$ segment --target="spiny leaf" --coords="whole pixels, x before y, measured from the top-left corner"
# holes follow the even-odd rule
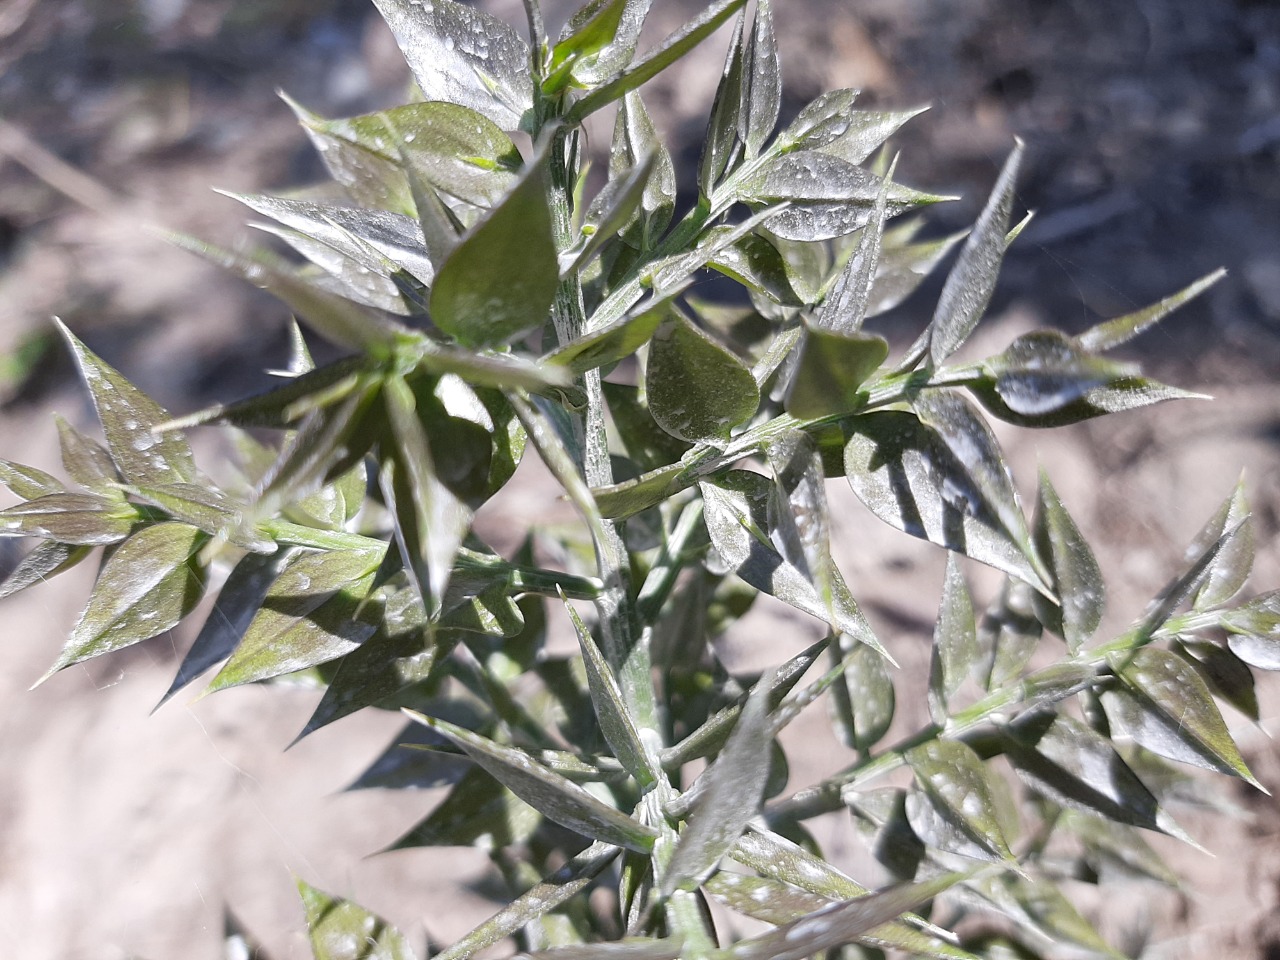
[[[152,429],[169,419],[167,412],[86,347],[58,320],[59,327],[71,350],[91,395],[105,434],[111,457],[122,476],[128,481],[138,483],[195,481],[196,472],[190,448],[184,437],[179,434],[156,436]]]
[[[1041,621],[1063,636],[1071,653],[1075,653],[1095,632],[1101,620],[1105,602],[1105,588],[1100,569],[1090,547],[1063,505],[1045,472],[1041,470],[1034,534],[1036,546],[1052,575],[1052,584],[1060,601],[1060,606],[1053,606],[1043,601],[1037,601]]]
[[[557,774],[531,758],[527,753],[495,742],[449,723],[407,710],[406,715],[443,735],[464,751],[492,776],[544,816],[582,835],[639,852],[649,852],[658,836],[656,831],[608,806],[578,785]]]
[[[377,627],[371,611],[365,611],[362,619],[357,619],[382,553],[374,551],[334,550],[318,553],[302,552],[291,555],[267,592],[236,651],[209,685],[209,692],[283,675],[332,660],[350,651],[370,637]]]
[[[972,669],[979,652],[972,599],[954,554],[949,551],[941,605],[934,633],[928,696],[930,712],[935,724],[945,724],[948,714],[948,702]]]
[[[89,601],[57,661],[40,682],[64,667],[143,641],[173,628],[196,606],[203,592],[206,578],[194,559],[208,536],[196,528],[180,523],[162,523],[141,528],[113,552],[101,571]]]
[[[315,960],[416,960],[416,955],[402,934],[383,920],[352,901],[333,897],[297,879],[297,886],[306,911],[310,942]]]
[[[533,105],[530,52],[527,44],[508,25],[490,15],[452,0],[432,0],[428,3],[415,3],[410,0],[373,0],[392,31],[426,101],[444,101],[465,106],[484,114],[505,131],[522,128]]]
[[[646,371],[646,391],[652,416],[665,431],[681,439],[693,441],[711,438],[726,439],[731,429],[755,412],[760,400],[758,388],[748,368],[734,355],[676,311],[668,309],[667,315],[653,334]]]
[[[468,346],[490,346],[500,344],[545,322],[558,284],[558,264],[546,194],[544,160],[535,157],[525,175],[498,205],[466,235],[440,268],[431,293],[430,304],[433,322],[443,331]]]
[[[39,544],[28,553],[18,565],[0,584],[0,599],[10,596],[36,584],[44,582],[76,565],[90,553],[88,545],[77,545],[49,540]]]
[[[591,635],[575,609],[569,605],[561,591],[561,597],[577,635],[587,675],[588,685],[601,730],[614,756],[642,784],[652,783],[657,776],[639,731],[627,709],[616,679]]]
[[[968,238],[946,281],[930,326],[929,354],[933,365],[940,365],[965,342],[984,314],[993,292],[1007,245],[1006,239],[1014,201],[1017,174],[1023,152],[1023,144],[1019,141],[1002,169],[988,202]]]
[[[1223,278],[1227,271],[1221,268],[1201,278],[1182,290],[1146,308],[1100,324],[1077,336],[1074,340],[1082,350],[1092,354],[1102,353],[1121,345],[1157,323],[1170,313],[1196,297]]]
[[[925,842],[964,856],[992,860],[1012,860],[1013,856],[1001,825],[986,768],[971,748],[957,741],[935,739],[907,752],[906,759],[922,792],[907,795],[907,813],[913,829]],[[953,839],[941,828],[944,824],[959,833]]]
[[[716,759],[701,775],[693,788],[697,797],[690,820],[680,834],[663,879],[663,890],[667,893],[677,889],[692,890],[702,883],[738,840],[750,820],[758,815],[770,767],[769,745],[771,738],[767,707],[769,680],[765,678],[756,686],[741,713],[728,740]]]
[[[1173,653],[1148,646],[1126,655],[1114,655],[1110,663],[1123,684],[1102,694],[1102,700],[1112,725],[1152,752],[1164,757],[1241,778],[1266,792],[1249,770],[1238,750],[1204,681],[1193,666]]]

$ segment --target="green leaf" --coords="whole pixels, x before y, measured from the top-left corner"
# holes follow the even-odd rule
[[[742,85],[742,104],[739,114],[739,135],[749,157],[756,157],[776,126],[781,106],[782,86],[773,14],[769,0],[758,0],[749,45],[746,53],[744,75]]]
[[[793,122],[778,138],[777,143],[782,150],[821,150],[855,165],[861,164],[881,147],[904,123],[923,112],[925,108],[893,112],[854,110],[852,106],[859,92],[851,89],[839,89],[822,94],[803,109]]]
[[[878,788],[843,792],[841,800],[854,816],[854,826],[877,860],[896,880],[910,880],[916,877],[929,854],[925,844],[916,834],[908,820],[907,805],[908,790],[899,788]]]
[[[382,554],[376,551],[333,550],[318,553],[302,552],[291,555],[268,591],[235,652],[209,685],[210,692],[278,676],[321,664],[350,652],[375,632],[374,610],[361,610]]]
[[[0,482],[17,496],[25,500],[32,500],[46,495],[65,493],[66,487],[53,476],[39,469],[10,461],[0,459]]]
[[[807,302],[794,287],[790,268],[775,244],[768,238],[758,233],[750,233],[727,245],[719,242],[735,228],[723,225],[712,228],[704,234],[698,244],[713,247],[718,251],[706,264],[736,280],[752,291],[763,295],[778,303],[790,306],[802,306]]]
[[[876,517],[905,532],[962,553],[1042,588],[1042,582],[1018,541],[1010,536],[1007,527],[967,468],[936,431],[911,414],[892,410],[861,415],[846,422],[847,436],[844,453],[845,472],[855,493]],[[988,485],[1000,489],[1003,467],[1000,461],[989,460],[985,442],[970,451],[989,466]],[[1002,512],[1012,518],[1007,497]]]
[[[1018,774],[1030,786],[1059,805],[1103,816],[1116,822],[1166,833],[1181,839],[1190,839],[1159,805],[1155,797],[1124,762],[1108,740],[1083,723],[1065,715],[1048,712],[1033,712],[1023,715],[1005,729],[1010,738],[1006,754]]]
[[[136,511],[120,499],[111,499],[91,494],[55,493],[25,501],[0,511],[0,537],[28,536],[45,538],[68,544],[87,545],[100,545],[118,542],[128,536],[138,518]]]
[[[882,364],[889,352],[888,342],[880,335],[857,332],[844,332],[823,328],[806,318],[803,322],[803,331],[795,363],[784,401],[787,412],[801,420],[817,419],[856,409],[865,399],[860,389],[865,382]]]
[[[829,601],[819,594],[818,589],[803,571],[804,558],[786,555],[791,552],[770,520],[771,503],[776,497],[769,479],[750,472],[733,470],[711,482],[701,483],[707,528],[713,545],[725,563],[749,584],[831,625],[833,630],[847,633],[883,653],[883,649],[835,568],[832,568],[832,595]]]
[[[1247,581],[1253,565],[1255,550],[1254,528],[1244,490],[1243,477],[1230,497],[1223,503],[1219,510],[1206,524],[1186,551],[1187,558],[1198,556],[1222,538],[1227,531],[1235,530],[1234,534],[1215,555],[1203,580],[1195,591],[1191,601],[1194,610],[1204,610],[1223,606],[1239,594]]]
[[[1151,847],[1136,829],[1088,814],[1084,814],[1069,809],[1062,811],[1059,821],[1060,827],[1071,831],[1079,837],[1085,848],[1085,857],[1098,873],[1108,866],[1119,866],[1125,873],[1150,878],[1174,888],[1178,888],[1178,877]]]
[[[298,878],[297,885],[306,911],[310,942],[315,960],[416,960],[416,955],[402,934],[383,920],[352,901],[336,898],[313,887]]]
[[[1060,607],[1038,600],[1037,607],[1041,621],[1065,638],[1069,652],[1074,654],[1096,631],[1103,615],[1105,600],[1105,588],[1100,569],[1091,549],[1059,498],[1046,473],[1041,470],[1034,534],[1036,547],[1051,573],[1051,583],[1060,601]]]
[[[1082,947],[1092,955],[1122,960],[1123,956],[1112,949],[1053,883],[1041,880],[1035,880],[1006,873],[998,877],[989,877],[978,881],[974,888],[1002,912],[1021,924],[1029,927],[1056,944],[1068,944]]]
[[[40,682],[62,668],[148,639],[175,627],[198,603],[205,587],[205,575],[194,558],[208,537],[197,529],[182,523],[161,523],[139,529],[112,553],[100,572],[92,594],[57,661]]]
[[[565,27],[560,39],[552,49],[546,77],[542,82],[544,93],[555,93],[566,85],[578,60],[598,55],[615,41],[627,4],[627,0],[599,0],[580,9]]]
[[[671,220],[676,194],[675,172],[670,153],[657,134],[638,93],[628,92],[619,104],[610,152],[609,177],[611,182],[622,181],[652,156],[653,165],[646,179],[639,210],[632,223],[619,229],[622,238],[637,249],[646,250],[654,247]]]
[[[785,545],[784,555],[792,559],[829,607],[833,602],[833,563],[830,552],[830,521],[821,458],[813,438],[801,430],[791,430],[768,445],[766,454],[774,475],[777,498],[770,502],[772,524]]]
[[[873,212],[868,223],[859,232],[858,241],[852,250],[845,265],[828,290],[815,316],[814,325],[839,334],[851,334],[859,331],[867,314],[872,288],[877,274],[883,238],[887,207],[887,196],[892,180],[895,164],[891,166],[877,195]]]
[[[254,552],[270,554],[278,549],[275,541],[258,533],[244,521],[245,507],[215,488],[193,483],[169,483],[153,485],[138,485],[126,487],[127,492],[148,503],[161,508],[174,519],[194,526],[215,537],[222,537],[232,544]]]
[[[562,592],[561,597],[577,635],[586,671],[589,690],[602,733],[614,756],[642,785],[654,782],[657,775],[640,733],[627,709],[617,681],[590,633],[575,609],[569,605]]]
[[[948,715],[948,702],[971,671],[979,655],[974,610],[971,596],[960,569],[955,553],[949,552],[940,610],[934,633],[928,695],[930,713],[935,723],[945,725]]]
[[[62,572],[75,566],[91,552],[87,545],[77,545],[49,540],[41,543],[31,550],[0,584],[0,599],[10,596],[37,584],[42,583]]]
[[[646,391],[652,416],[667,433],[684,440],[727,439],[731,429],[755,413],[760,401],[759,390],[747,366],[733,354],[695,326],[678,311],[669,309],[666,317],[653,335],[645,374]]]
[[[680,834],[663,879],[663,892],[669,894],[676,889],[695,890],[716,868],[722,857],[728,854],[751,820],[759,814],[766,783],[769,777],[771,733],[768,712],[768,694],[772,680],[766,675],[754,688],[725,745],[715,760],[698,778],[691,790],[696,798],[691,816]]]
[[[651,850],[658,835],[656,831],[608,806],[581,787],[532,759],[527,753],[500,744],[444,721],[406,710],[406,715],[443,735],[464,751],[493,777],[547,818],[573,831],[597,840],[645,853]]]
[[[1019,141],[1002,169],[988,202],[968,238],[944,285],[930,327],[929,356],[934,367],[940,365],[965,342],[984,314],[991,298],[1007,245],[1006,241],[1015,195],[1016,180],[1024,145]]]
[[[383,393],[393,447],[381,452],[383,462],[381,481],[384,495],[393,513],[397,543],[428,614],[434,617],[440,609],[455,558],[470,524],[472,512],[439,480],[422,412],[418,410],[414,392],[402,378],[394,377],[386,380]]]
[[[109,453],[95,441],[83,435],[64,419],[55,414],[55,422],[58,430],[63,466],[72,480],[86,489],[100,494],[113,493],[121,478]]]
[[[566,115],[567,122],[575,126],[593,112],[635,90],[682,57],[713,33],[729,18],[745,5],[745,0],[716,0],[696,17],[663,41],[655,50],[603,82],[577,102]]]
[[[744,85],[744,38],[745,10],[738,15],[722,73],[716,92],[703,144],[698,171],[698,186],[702,196],[709,196],[714,188],[741,159],[741,142],[739,138],[740,113],[748,101],[748,92]]]
[[[652,338],[659,326],[671,316],[671,298],[664,295],[641,305],[615,322],[589,331],[559,348],[544,358],[546,363],[566,367],[576,375],[619,361],[633,354]]]
[[[1027,665],[1042,635],[1043,626],[1034,613],[1037,595],[1024,581],[1011,577],[1006,577],[999,596],[988,608],[979,624],[978,637],[984,660],[984,673],[983,686],[990,691],[1002,687],[1015,680]]]
[[[1229,632],[1228,643],[1231,651],[1247,663],[1264,670],[1280,670],[1280,590],[1262,595],[1234,610],[1229,611],[1221,617],[1221,625]]]
[[[589,87],[600,83],[627,67],[633,58],[642,28],[652,0],[625,0],[612,40],[597,52],[584,53],[575,58],[571,67],[571,75],[578,84]],[[591,0],[577,11],[567,23],[562,36],[576,31],[605,7],[611,4],[612,0]]]
[[[943,199],[884,180],[842,159],[817,151],[799,151],[786,154],[761,169],[741,184],[737,198],[752,204],[773,204],[785,201],[788,207],[770,218],[767,225],[772,232],[786,239],[808,241],[831,239],[846,235],[866,225],[875,214],[878,199],[883,192],[888,216],[897,216],[914,207],[932,203]]]
[[[58,320],[60,330],[67,342],[91,395],[105,434],[111,458],[121,474],[127,481],[139,483],[158,483],[192,481],[197,477],[189,445],[181,434],[156,435],[152,429],[169,419],[167,412],[91,351]]]
[[[1157,755],[1240,778],[1265,791],[1249,770],[1230,735],[1207,686],[1195,667],[1173,653],[1147,646],[1123,656],[1115,655],[1110,663],[1123,684],[1102,694],[1102,702],[1113,727]]]
[[[895,712],[895,690],[884,657],[865,644],[857,642],[846,634],[839,634],[839,652],[832,651],[834,656],[840,656],[846,666],[840,681],[832,687],[831,707],[837,735],[846,746],[864,753],[881,740],[888,731]]]
[[[474,766],[451,790],[448,795],[428,816],[388,848],[394,850],[428,846],[473,846],[493,850],[527,841],[542,821],[540,813],[496,781],[484,770]]]
[[[913,829],[927,844],[967,857],[996,861],[1012,861],[1013,856],[1001,824],[986,767],[970,747],[957,741],[936,739],[907,751],[906,760],[914,774],[920,791],[907,796],[907,815]]]
[[[579,273],[609,241],[630,225],[634,224],[645,200],[657,158],[650,154],[623,177],[609,180],[588,208],[582,230],[582,239],[576,249],[566,252],[561,259],[561,276],[575,271]]]
[[[259,610],[273,582],[293,554],[285,547],[273,555],[247,553],[234,567],[219,591],[213,607],[180,666],[169,688],[157,705],[157,709],[205,671],[230,656]]]
[[[683,939],[676,937],[669,937],[656,940],[648,937],[635,937],[617,941],[560,947],[518,955],[524,960],[594,960],[598,957],[602,960],[678,960],[685,955]]]
[[[430,305],[433,322],[443,331],[468,346],[500,345],[546,321],[558,283],[558,264],[546,194],[544,163],[539,157],[501,203],[493,208],[464,238],[441,266],[431,293]]]
[[[1074,340],[1081,350],[1091,354],[1103,353],[1123,344],[1157,323],[1170,313],[1196,297],[1223,278],[1227,271],[1221,268],[1201,278],[1182,290],[1146,308],[1100,324],[1077,336]]]
[[[1196,666],[1213,694],[1219,699],[1229,703],[1255,723],[1260,722],[1261,717],[1254,677],[1248,665],[1230,649],[1211,642],[1199,642],[1182,637],[1172,648],[1174,652]]]
[[[853,941],[940,894],[963,877],[959,874],[947,874],[940,877],[919,883],[892,887],[851,900],[835,903],[762,935],[739,942],[712,955],[717,960],[802,960],[815,954]]]
[[[881,254],[866,310],[866,317],[878,316],[897,306],[914,293],[942,259],[968,234],[965,230],[940,239],[913,243],[909,242],[922,223],[917,220],[903,231],[887,230],[883,238]]]
[[[375,0],[375,4],[391,29],[426,101],[445,101],[478,111],[506,131],[525,127],[534,103],[530,52],[527,44],[506,24],[492,16],[452,0],[434,0],[429,4],[417,4],[409,0]]]

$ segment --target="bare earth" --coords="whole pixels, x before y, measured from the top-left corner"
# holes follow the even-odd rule
[[[901,137],[903,180],[967,198],[937,213],[938,230],[970,222],[1016,133],[1030,146],[1022,202],[1042,214],[1015,249],[991,319],[969,349],[977,357],[1044,323],[1078,328],[1167,294],[1221,264],[1232,272],[1208,297],[1136,346],[1153,373],[1217,398],[1124,415],[1057,433],[1001,432],[1027,497],[1040,461],[1097,551],[1110,588],[1109,624],[1122,627],[1175,570],[1184,546],[1246,470],[1260,545],[1254,590],[1280,586],[1280,123],[1280,11],[1271,4],[1212,0],[1059,1],[785,0],[777,3],[791,110],[830,86],[862,86],[868,104],[936,104]],[[475,851],[407,851],[370,858],[431,809],[435,793],[342,792],[401,729],[397,717],[365,711],[284,750],[312,711],[316,693],[279,687],[239,689],[194,702],[183,694],[151,716],[190,637],[185,631],[61,674],[28,693],[53,659],[90,586],[84,570],[5,602],[0,695],[0,943],[23,960],[212,959],[219,956],[225,904],[275,959],[310,957],[291,874],[364,903],[421,940],[449,941],[491,912],[486,857]],[[334,116],[392,103],[407,75],[390,39],[365,0],[236,3],[229,0],[148,0],[125,16],[112,0],[0,3],[0,118],[0,230],[0,355],[46,331],[55,312],[109,360],[175,411],[246,394],[284,354],[284,308],[145,236],[141,225],[155,221],[224,243],[244,235],[242,207],[206,189],[278,190],[320,175],[275,86]],[[1182,893],[1133,882],[1101,904],[1081,895],[1119,945],[1149,927],[1152,957],[1280,957],[1280,812],[1271,798],[1221,780],[1215,786],[1239,811],[1234,819],[1179,818],[1217,857],[1153,840],[1187,881]],[[936,553],[884,527],[834,484],[841,569],[906,670],[921,677],[942,573]],[[87,427],[91,414],[65,360],[53,349],[27,381],[1,379],[0,449],[7,458],[55,470],[57,453],[50,408]],[[657,90],[650,105],[691,166],[721,62],[716,40],[680,79]],[[773,664],[814,636],[814,626],[767,606],[725,639],[724,657],[737,666]],[[1274,744],[1280,683],[1262,684],[1263,723],[1227,716],[1261,782],[1280,790],[1280,758]],[[793,734],[791,783],[798,788],[848,762],[815,710]],[[534,469],[520,497],[505,495],[481,520],[497,543],[511,543],[511,527],[562,507]],[[861,872],[868,858],[845,820],[823,824],[831,854]],[[928,290],[904,310],[891,334],[908,338],[929,316]],[[657,2],[654,37],[679,24],[681,4]],[[502,0],[489,8],[518,23],[518,2]],[[993,580],[969,570],[984,602]]]

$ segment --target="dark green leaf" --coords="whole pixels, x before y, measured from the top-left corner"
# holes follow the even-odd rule
[[[65,486],[53,476],[39,469],[10,461],[0,459],[0,482],[17,496],[25,500],[31,500],[50,494],[57,494],[66,492]]]
[[[663,41],[656,49],[602,83],[578,101],[569,112],[565,120],[571,124],[578,124],[587,116],[611,102],[638,88],[681,58],[714,32],[730,17],[745,5],[745,0],[716,0],[696,17]]]
[[[219,592],[215,603],[168,689],[157,705],[157,709],[202,673],[231,655],[257,613],[272,584],[291,555],[287,548],[282,548],[275,555],[246,554],[234,567]]]
[[[1152,752],[1168,758],[1241,778],[1263,790],[1246,765],[1229,733],[1207,686],[1193,666],[1173,653],[1148,646],[1112,659],[1112,667],[1124,684],[1102,693],[1102,701],[1112,726]]]
[[[543,161],[535,158],[528,171],[503,201],[470,231],[440,268],[430,298],[432,319],[441,330],[469,346],[499,345],[545,322],[558,284],[557,257],[547,202]]]
[[[842,794],[842,800],[854,817],[854,825],[876,859],[896,880],[905,881],[916,877],[929,854],[925,844],[916,834],[908,820],[907,807],[908,790],[899,788],[879,788],[848,791]]]
[[[1230,634],[1228,641],[1231,651],[1247,663],[1264,670],[1280,670],[1280,591],[1274,591],[1258,597],[1246,604],[1223,615],[1220,623]]]
[[[181,434],[155,435],[152,429],[169,419],[166,411],[93,353],[59,321],[61,331],[71,350],[91,395],[104,431],[112,460],[126,481],[141,483],[158,483],[192,481],[197,477],[189,445]]]
[[[667,433],[684,440],[727,439],[731,429],[751,416],[760,404],[759,390],[748,368],[734,355],[676,311],[671,310],[653,335],[646,371],[646,391],[652,416]]]
[[[1215,696],[1233,706],[1255,723],[1260,722],[1260,709],[1257,697],[1254,677],[1247,664],[1230,649],[1211,642],[1199,642],[1183,638],[1173,646],[1173,651],[1198,667],[1201,675]]]
[[[0,584],[0,599],[10,596],[27,588],[46,581],[77,564],[91,552],[87,545],[76,545],[49,540],[39,544],[28,553],[18,565]]]
[[[865,753],[885,736],[892,721],[895,709],[895,691],[884,657],[866,645],[842,633],[839,637],[839,648],[832,655],[841,657],[846,666],[841,681],[833,686],[831,702],[836,731],[844,745]]]
[[[1074,654],[1095,632],[1101,620],[1105,602],[1105,588],[1100,569],[1091,549],[1059,498],[1046,473],[1041,470],[1034,534],[1036,547],[1051,573],[1051,583],[1060,601],[1060,607],[1041,600],[1036,601],[1042,621],[1066,640],[1069,652]]]
[[[906,759],[913,772],[921,792],[907,795],[907,814],[913,830],[929,845],[968,857],[991,860],[1012,860],[1013,856],[1003,829],[986,767],[971,748],[957,741],[935,739],[907,752]]]
[[[1219,269],[1196,281],[1182,290],[1146,308],[1100,324],[1074,338],[1081,350],[1092,354],[1102,353],[1121,345],[1157,323],[1170,313],[1196,297],[1227,275],[1225,269]]]
[[[454,785],[447,797],[423,820],[393,844],[389,849],[402,849],[426,846],[476,846],[491,850],[526,842],[543,819],[538,812],[496,781],[485,771],[477,767],[472,769]]]
[[[963,877],[959,874],[949,874],[921,883],[893,887],[855,899],[830,905],[763,935],[742,941],[713,955],[718,960],[801,960],[819,952],[848,943],[902,915],[920,904],[937,896]]]
[[[582,653],[589,688],[596,715],[606,742],[622,766],[642,784],[652,783],[657,775],[648,751],[623,699],[616,678],[577,611],[565,601],[565,606],[575,630]]]
[[[1042,582],[1019,543],[1010,537],[1006,526],[964,464],[934,430],[909,413],[886,411],[859,416],[847,422],[848,436],[844,453],[845,472],[855,493],[876,516],[898,529],[964,554],[1037,586]],[[974,446],[971,452],[989,465],[988,484],[999,489],[1004,465],[988,460],[984,446]],[[1016,523],[1007,498],[1002,512]]]
[[[58,659],[42,681],[64,667],[149,639],[176,626],[200,600],[206,580],[194,557],[207,538],[200,530],[182,523],[163,523],[141,528],[114,551],[102,569],[88,603]]]
[[[426,101],[444,101],[465,106],[484,114],[505,131],[521,128],[533,106],[530,51],[527,44],[509,26],[492,16],[452,0],[432,0],[427,5],[406,0],[374,0],[376,5],[394,34]]]
[[[608,806],[581,787],[547,768],[522,751],[499,744],[452,724],[406,710],[408,716],[442,734],[463,750],[492,776],[549,819],[583,835],[640,852],[649,852],[658,836],[656,831]]]
[[[1116,752],[1109,741],[1085,724],[1065,715],[1049,713],[1029,713],[1007,728],[1010,740],[1006,754],[1021,778],[1055,803],[1096,814],[1117,822],[1167,833],[1186,840],[1186,834],[1159,806],[1156,799]]]
[[[767,676],[757,684],[742,711],[724,747],[715,760],[699,777],[692,789],[696,798],[692,815],[680,834],[663,879],[664,893],[678,889],[693,890],[708,877],[741,836],[749,821],[758,815],[770,769],[768,697],[772,679]]]
[[[930,713],[935,723],[944,725],[948,716],[948,702],[972,670],[979,654],[973,602],[954,553],[949,551],[941,604],[934,633],[928,695]]]
[[[742,104],[739,115],[739,135],[749,157],[756,157],[776,125],[781,105],[782,87],[773,15],[770,0],[758,0],[749,44],[746,55],[742,91]]]
[[[932,363],[939,366],[965,342],[984,314],[993,292],[1007,245],[1006,239],[1013,207],[1017,174],[1023,152],[1023,144],[1019,141],[1003,168],[985,208],[976,223],[946,281],[931,323],[929,351]]]
[[[376,631],[376,604],[361,610],[382,554],[375,551],[334,550],[320,553],[302,552],[291,555],[267,592],[235,653],[210,683],[210,691],[266,679],[325,663],[353,650]]]
[[[275,541],[258,533],[244,521],[245,507],[214,488],[192,483],[169,483],[152,485],[137,485],[124,488],[132,495],[165,511],[174,519],[194,526],[215,537],[222,537],[232,544],[254,552],[270,554],[278,549]]]
[[[0,511],[0,537],[28,536],[45,538],[69,544],[99,545],[117,542],[128,536],[138,517],[135,510],[121,499],[111,499],[93,494],[56,493],[20,503]]]
[[[83,487],[96,493],[107,493],[113,491],[120,478],[109,453],[95,441],[83,435],[59,415],[55,415],[55,422],[58,430],[63,466],[70,478]]]
[[[1033,654],[1044,629],[1035,614],[1035,602],[1038,596],[1024,581],[1007,576],[998,598],[990,605],[979,623],[978,637],[985,663],[983,685],[988,690],[996,690],[1015,680],[1022,672]]]
[[[1185,553],[1188,559],[1198,556],[1223,537],[1227,531],[1235,530],[1235,534],[1217,553],[1192,599],[1193,609],[1204,610],[1222,606],[1237,596],[1244,586],[1252,569],[1255,551],[1255,534],[1242,479],[1230,496],[1200,532]]]
[[[740,113],[748,101],[748,92],[744,85],[744,48],[745,10],[737,18],[722,74],[717,89],[703,144],[698,173],[698,185],[702,196],[709,196],[714,188],[741,158],[741,142],[739,138]]]
[[[805,318],[797,357],[784,402],[787,412],[800,420],[815,419],[856,409],[862,401],[861,386],[882,364],[889,352],[888,342],[882,336],[860,332],[847,333],[822,328]]]
[[[575,374],[580,375],[586,371],[613,363],[632,355],[653,337],[656,330],[671,314],[670,297],[664,296],[654,301],[648,301],[619,320],[600,328],[591,330],[548,355],[545,362],[566,367]]]
[[[402,934],[383,920],[351,901],[333,897],[307,884],[299,879],[296,883],[306,911],[311,946],[315,960],[416,960],[416,955]]]

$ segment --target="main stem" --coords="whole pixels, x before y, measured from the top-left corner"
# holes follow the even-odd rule
[[[631,596],[631,570],[620,522],[606,520],[595,529],[595,546],[599,577],[604,587],[595,599],[601,626],[601,649],[617,676],[621,693],[638,728],[659,732],[649,650],[636,627]],[[599,370],[587,372],[578,382],[587,399],[584,410],[572,414],[576,443],[574,452],[589,487],[609,486],[614,482],[607,441],[604,399]],[[575,132],[561,128],[554,133],[550,151],[549,203],[557,249],[565,250],[575,242],[571,202],[577,172],[573,154]],[[585,331],[585,317],[580,280],[575,271],[561,281],[553,305],[552,320],[561,346],[577,338]]]

